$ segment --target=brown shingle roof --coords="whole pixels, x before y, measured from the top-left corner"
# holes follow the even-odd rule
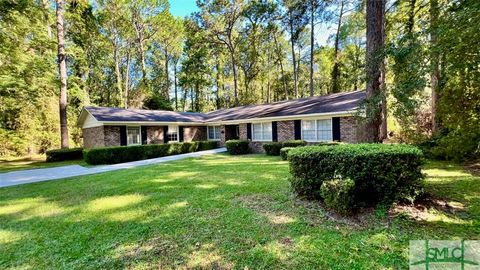
[[[365,91],[353,91],[355,92],[340,93],[323,96],[318,96],[284,101],[260,105],[244,106],[214,111],[206,114],[207,121],[217,121],[236,120],[254,118],[261,118],[272,117],[289,116],[310,114],[333,113],[338,112],[353,111],[357,109],[366,96]]]
[[[366,96],[365,91],[356,91],[352,92],[340,93],[335,94],[290,100],[273,103],[259,105],[243,106],[219,110],[207,113],[198,113],[178,112],[155,110],[128,109],[105,107],[97,107],[89,106],[84,108],[89,112],[99,121],[143,122],[212,122],[258,118],[276,117],[315,114],[343,112],[357,110]]]

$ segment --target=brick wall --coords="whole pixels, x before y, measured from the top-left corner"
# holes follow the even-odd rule
[[[343,142],[352,143],[356,143],[360,141],[359,138],[358,125],[357,121],[355,117],[341,117],[340,120],[340,140]]]
[[[239,124],[239,134],[240,140],[247,140],[247,124],[245,123],[241,124]]]
[[[82,129],[83,140],[84,148],[88,148],[103,147],[104,145],[104,127],[102,126],[98,126],[100,127],[95,127]]]
[[[119,146],[121,145],[120,136],[120,127],[116,126],[104,126],[104,136],[105,146]]]
[[[187,126],[183,128],[184,136],[183,138],[185,142],[196,141],[203,141],[207,140],[207,127],[205,126],[195,126],[187,127]]]
[[[294,121],[281,121],[277,122],[277,127],[278,141],[294,140],[295,139],[294,126]]]
[[[226,139],[226,130],[225,125],[221,125],[220,128],[220,141],[218,142],[218,146],[223,147],[225,145]]]
[[[146,128],[147,134],[147,144],[160,144],[164,143],[164,127],[162,126],[156,126],[154,127],[148,127]]]

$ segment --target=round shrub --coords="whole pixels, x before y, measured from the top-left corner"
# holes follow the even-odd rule
[[[345,215],[351,213],[354,207],[354,190],[355,184],[353,180],[346,178],[348,179],[336,179],[325,181],[321,184],[320,193],[322,198],[326,206],[331,209],[340,214]]]
[[[56,149],[50,150],[46,152],[46,161],[49,162],[55,162],[69,160],[73,160],[82,159],[83,153],[82,154],[83,148],[66,148],[64,149]]]
[[[227,150],[231,155],[235,155],[248,154],[250,151],[249,145],[249,141],[243,140],[230,140],[225,143]]]
[[[267,143],[263,144],[263,149],[264,149],[266,154],[268,155],[275,156],[279,156],[280,154],[280,149],[283,147],[281,142],[270,142],[272,143]]]
[[[337,177],[350,178],[355,182],[354,194],[357,201],[369,203],[389,202],[405,198],[413,198],[421,188],[423,176],[421,172],[421,166],[423,162],[423,154],[418,148],[406,145],[366,144],[342,144],[333,146],[310,146],[293,149],[289,151],[288,156],[290,167],[292,188],[300,195],[309,197],[318,198],[320,188],[323,182]]]
[[[282,160],[287,160],[288,156],[288,152],[295,147],[283,147],[280,151],[280,155]]]

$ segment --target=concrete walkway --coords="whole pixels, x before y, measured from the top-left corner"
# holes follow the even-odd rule
[[[196,152],[162,157],[152,159],[136,161],[124,163],[91,167],[89,168],[78,165],[73,165],[49,168],[17,171],[0,174],[0,187],[4,187],[43,181],[59,179],[70,177],[86,175],[131,168],[177,160],[194,157],[200,157],[200,156],[225,152],[227,148],[220,148],[209,150]]]

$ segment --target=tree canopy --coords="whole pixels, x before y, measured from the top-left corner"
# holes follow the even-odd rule
[[[197,0],[198,11],[184,18],[171,15],[168,0],[74,1],[65,0],[64,6],[64,30],[68,92],[67,111],[70,147],[81,145],[81,131],[74,125],[82,106],[89,105],[202,112],[240,105],[257,104],[331,93],[366,89],[369,77],[367,70],[367,0]],[[471,0],[413,0],[401,1],[385,0],[382,20],[384,45],[376,54],[382,59],[380,77],[383,81],[379,89],[382,114],[381,121],[388,124],[389,138],[401,142],[433,145],[438,156],[450,158],[476,157],[480,153],[480,37],[478,29],[480,22],[480,2]],[[60,147],[59,102],[61,78],[58,74],[57,50],[56,3],[50,0],[36,1],[0,1],[0,155],[22,155]]]

